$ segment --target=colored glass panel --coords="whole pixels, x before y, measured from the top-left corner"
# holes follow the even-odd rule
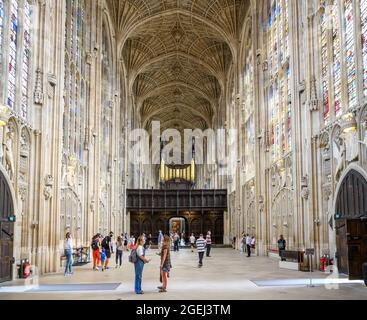
[[[367,96],[367,0],[361,0],[360,2],[361,22],[362,52],[363,76],[363,85],[364,95]]]
[[[328,52],[328,34],[327,30],[328,17],[325,11],[320,17],[321,31],[321,56],[322,78],[322,90],[323,112],[325,123],[327,123],[330,121],[330,116],[329,93],[329,81],[328,77],[329,73]],[[326,6],[326,2],[322,1],[321,5],[324,7]]]
[[[345,43],[346,57],[347,79],[347,87],[348,93],[349,107],[354,107],[357,102],[357,77],[355,57],[355,24],[353,10],[353,0],[344,0],[344,15],[345,23],[344,21],[345,31]]]
[[[0,0],[0,49],[2,53],[3,34],[3,30],[4,18],[4,7],[3,0]]]
[[[26,119],[27,118],[28,110],[29,85],[29,81],[30,47],[31,23],[31,18],[32,12],[31,7],[26,0],[25,2],[24,15],[24,28],[23,51],[22,75],[21,79],[22,83],[22,93],[21,112],[21,116]]]
[[[7,104],[11,110],[15,110],[15,105],[16,83],[16,71],[17,67],[16,63],[17,53],[17,40],[18,18],[18,2],[15,0],[10,0],[10,28],[9,37],[10,39],[9,44],[8,67],[8,93]]]
[[[337,117],[342,116],[341,99],[341,51],[340,31],[339,14],[339,10],[338,1],[334,1],[331,12],[331,16],[333,27],[333,73],[334,91],[334,95],[335,113]]]
[[[292,133],[291,118],[292,114],[291,105],[291,88],[290,84],[291,78],[291,70],[289,64],[289,4],[287,0],[272,0],[270,3],[270,9],[268,21],[268,52],[269,76],[272,83],[269,90],[269,146],[273,161],[275,161],[279,159],[291,150],[291,137]]]

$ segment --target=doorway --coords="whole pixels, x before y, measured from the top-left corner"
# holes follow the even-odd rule
[[[363,279],[362,268],[363,263],[367,262],[367,181],[360,173],[355,170],[351,170],[342,182],[338,193],[335,210],[336,227],[336,239],[337,251],[336,255],[339,272],[349,275],[349,279],[354,280]]]
[[[0,170],[0,282],[3,282],[12,280],[13,250],[14,223],[8,221],[8,217],[13,216],[14,214],[14,208],[12,195],[7,181],[3,173]]]
[[[184,218],[180,217],[174,217],[169,220],[169,231],[175,233],[177,232],[179,234],[186,234],[186,221]]]

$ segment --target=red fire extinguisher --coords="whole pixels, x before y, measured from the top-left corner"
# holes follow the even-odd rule
[[[26,260],[23,266],[23,277],[24,279],[28,278],[31,274],[31,266],[28,260]]]
[[[326,264],[327,261],[325,257],[321,257],[320,260],[320,271],[324,271],[322,272],[326,271],[327,265],[326,267],[327,262]]]

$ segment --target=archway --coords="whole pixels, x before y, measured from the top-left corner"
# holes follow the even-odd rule
[[[335,208],[335,219],[337,255],[336,255],[339,272],[349,275],[349,279],[362,279],[362,264],[367,262],[367,179],[360,173],[352,168],[344,177],[341,181],[338,191]]]
[[[10,217],[15,215],[14,205],[13,200],[12,194],[8,183],[2,171],[0,169],[0,237],[0,282],[8,281],[12,280],[13,249],[14,237],[14,222],[8,221]]]
[[[180,234],[184,234],[187,235],[188,228],[186,219],[182,217],[172,217],[169,221],[169,231],[174,233],[176,232]]]

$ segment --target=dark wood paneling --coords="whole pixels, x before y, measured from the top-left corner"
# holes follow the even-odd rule
[[[337,255],[337,261],[339,272],[348,274],[350,279],[362,279],[362,264],[367,261],[367,182],[361,174],[352,169],[342,182],[337,198],[336,207],[336,213],[340,215],[341,219],[336,221],[336,233]]]
[[[202,214],[199,212],[179,212],[178,214],[175,212],[164,212],[152,214],[148,212],[130,212],[130,219],[131,223],[130,228],[130,232],[137,237],[143,233],[152,234],[155,245],[157,242],[158,231],[161,230],[165,233],[170,232],[169,227],[169,222],[171,218],[180,217],[184,218],[186,221],[186,226],[187,234],[186,232],[187,242],[191,233],[194,233],[197,238],[200,233],[206,234],[208,230],[212,231],[212,239],[214,244],[223,244],[223,231],[224,221],[222,212],[206,212]]]
[[[2,172],[0,172],[0,238],[0,282],[8,281],[12,279],[12,270],[13,248],[13,243],[14,223],[7,222],[7,218],[14,215],[15,213],[10,189],[4,176]]]
[[[129,189],[127,192],[127,210],[131,212],[150,211],[157,212],[177,210],[179,211],[186,210],[194,210],[192,211],[204,210],[208,211],[213,210],[227,211],[227,190],[135,190]]]

